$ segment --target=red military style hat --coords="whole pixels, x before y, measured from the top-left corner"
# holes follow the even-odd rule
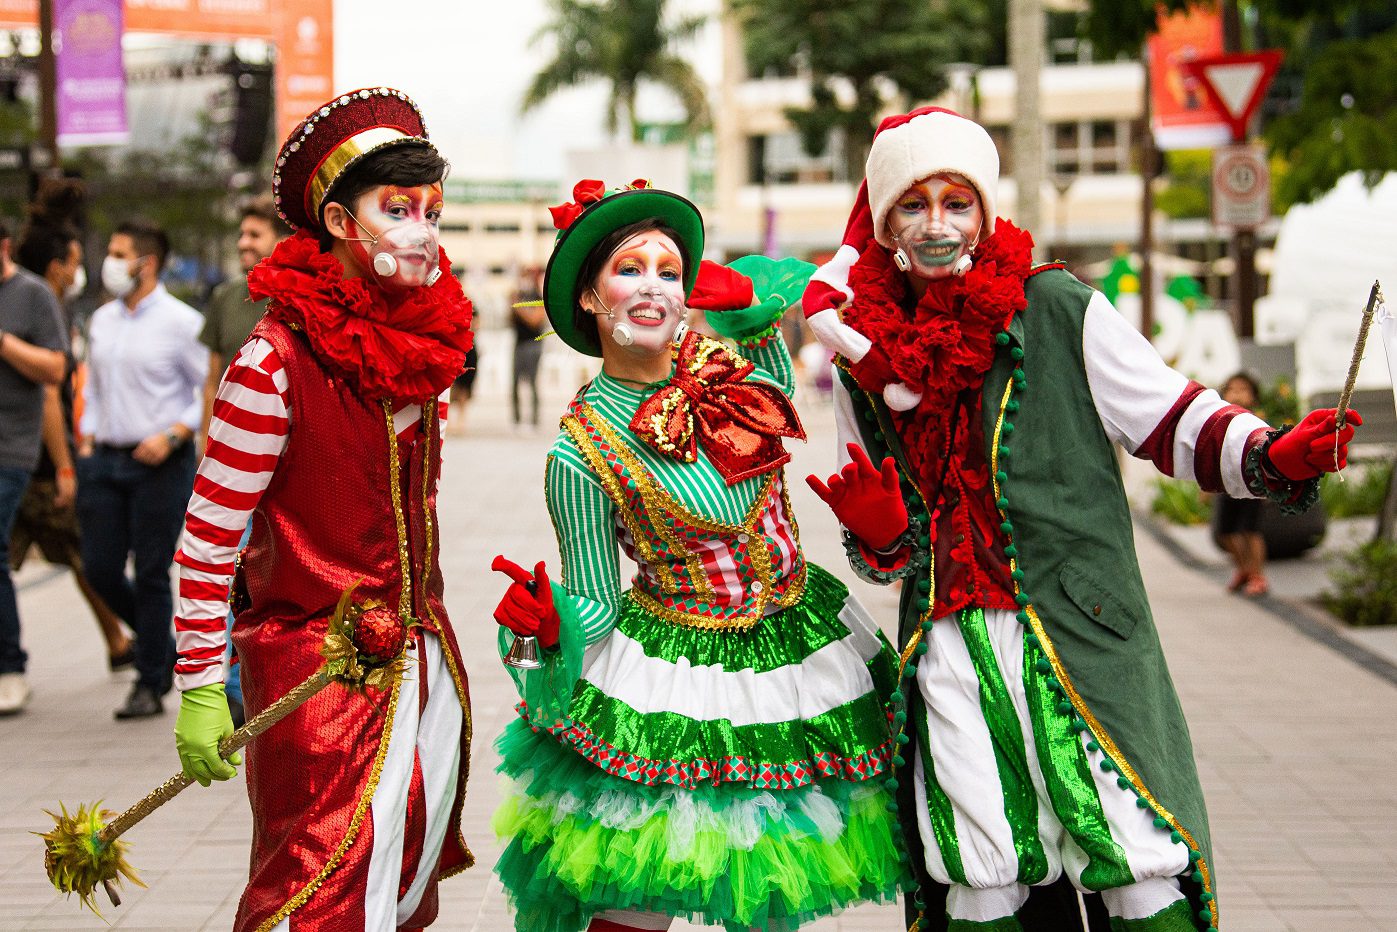
[[[287,138],[278,154],[273,181],[273,193],[278,214],[294,229],[320,230],[320,209],[344,172],[366,155],[390,146],[407,145],[431,146],[422,116],[415,103],[403,92],[386,86],[352,91],[326,102],[306,117]]]

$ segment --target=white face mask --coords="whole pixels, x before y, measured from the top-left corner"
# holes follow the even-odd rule
[[[65,289],[63,296],[64,300],[70,302],[77,299],[85,289],[87,284],[87,278],[84,266],[79,265],[76,270],[73,282]]]
[[[101,273],[103,287],[118,298],[123,298],[130,294],[135,288],[137,283],[137,276],[133,274],[128,265],[129,260],[113,256],[104,257]]]

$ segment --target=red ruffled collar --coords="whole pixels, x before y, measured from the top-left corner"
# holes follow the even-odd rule
[[[279,244],[248,276],[249,287],[253,300],[270,299],[268,316],[302,330],[320,360],[370,399],[390,399],[396,402],[422,401],[441,394],[462,371],[466,353],[473,343],[470,302],[452,273],[444,250],[440,255],[441,276],[434,285],[392,294],[362,278],[345,278],[340,261],[331,253],[321,253],[316,238],[303,230]]]
[[[995,232],[975,249],[973,267],[963,276],[935,281],[910,311],[910,293],[905,275],[894,267],[889,251],[876,243],[870,245],[851,270],[849,284],[856,298],[844,312],[844,321],[868,338],[887,355],[896,380],[923,394],[923,403],[939,404],[967,388],[978,388],[994,359],[995,335],[1006,328],[1014,313],[1025,309],[1024,282],[1031,269],[1033,237],[1004,219],[998,219]]]

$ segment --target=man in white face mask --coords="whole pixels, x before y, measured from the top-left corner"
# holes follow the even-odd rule
[[[193,487],[195,456],[190,441],[201,422],[208,352],[198,339],[204,319],[197,311],[168,293],[158,279],[170,246],[163,230],[151,223],[128,220],[113,232],[102,268],[102,285],[116,298],[95,311],[88,332],[89,361],[80,431],[77,508],[82,535],[82,559],[93,588],[136,633],[137,682],[116,717],[124,720],[161,714],[161,697],[171,689],[174,652],[171,621],[173,609],[168,576],[178,540],[184,508]],[[126,577],[127,557],[134,557],[135,578]]]

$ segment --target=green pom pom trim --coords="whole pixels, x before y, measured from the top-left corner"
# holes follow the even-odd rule
[[[1011,337],[1008,331],[1003,331],[996,334],[995,339],[996,343],[1001,346],[1007,345],[1010,341]]]

